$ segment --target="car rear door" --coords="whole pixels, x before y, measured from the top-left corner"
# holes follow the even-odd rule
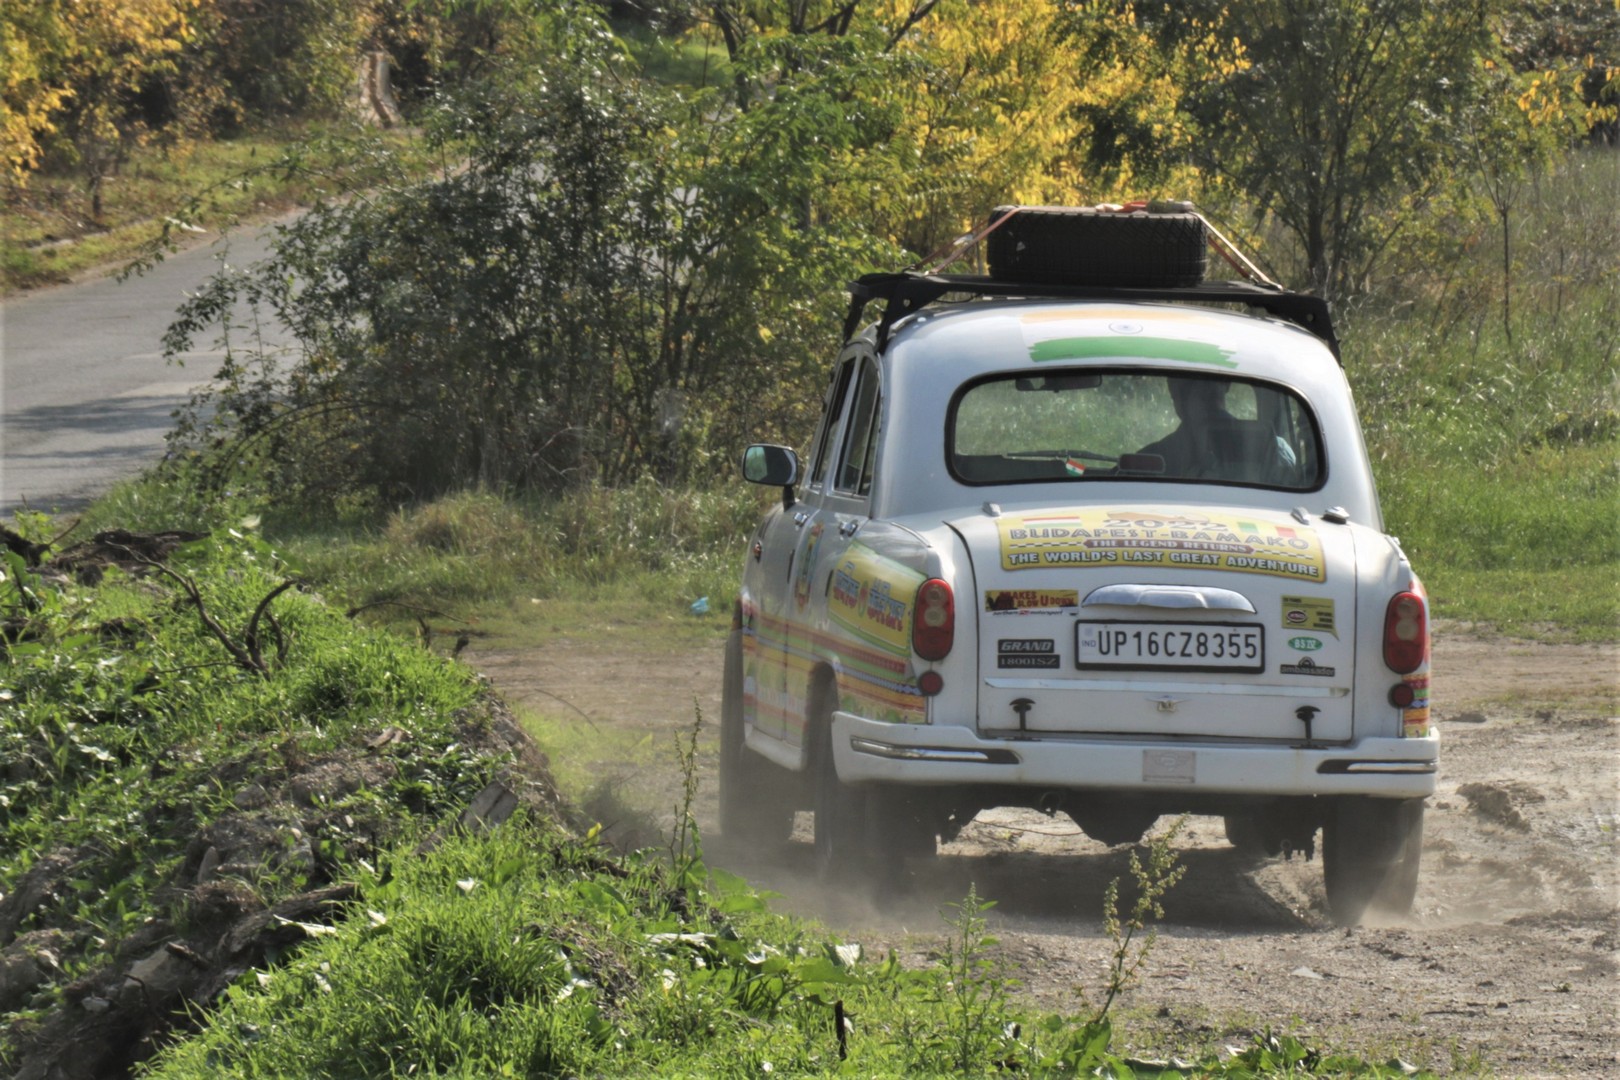
[[[836,619],[840,598],[834,587],[838,567],[867,519],[881,403],[878,368],[874,358],[858,347],[846,360],[848,375],[847,399],[840,411],[838,428],[828,438],[819,467],[817,512],[797,557],[794,575],[795,650],[789,661],[787,680],[792,694],[801,707],[784,718],[783,738],[790,744],[802,744],[807,724],[811,673],[820,662],[830,660],[837,671],[847,659],[842,645],[846,627]]]
[[[758,617],[751,637],[754,644],[751,668],[744,668],[752,682],[754,722],[758,730],[779,739],[803,728],[810,658],[811,574],[824,533],[823,504],[828,491],[856,366],[854,356],[846,356],[836,365],[828,389],[811,456],[797,502],[774,516],[761,539],[761,585]]]

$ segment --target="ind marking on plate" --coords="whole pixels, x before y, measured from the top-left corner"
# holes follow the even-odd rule
[[[1188,750],[1164,749],[1145,749],[1142,753],[1142,778],[1144,782],[1189,784],[1196,783],[1196,752]]]

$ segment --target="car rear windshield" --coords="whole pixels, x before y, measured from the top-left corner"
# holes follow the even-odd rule
[[[969,384],[956,397],[948,427],[948,450],[952,471],[959,480],[972,484],[1115,479],[1182,481],[1311,491],[1322,483],[1321,440],[1311,411],[1295,393],[1277,385],[1216,375],[1175,372],[1068,370],[991,377]]]

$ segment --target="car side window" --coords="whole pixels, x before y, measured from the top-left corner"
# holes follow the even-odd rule
[[[831,451],[834,437],[837,431],[850,380],[856,363],[852,358],[841,363],[835,371],[829,387],[829,394],[824,404],[824,414],[816,439],[815,453],[808,475],[810,486],[825,489],[833,455]]]
[[[863,497],[870,493],[880,398],[876,365],[869,359],[863,361],[845,434],[835,486],[838,491]]]

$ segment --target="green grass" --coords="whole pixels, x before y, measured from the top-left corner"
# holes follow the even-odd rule
[[[653,32],[638,24],[626,24],[615,28],[646,76],[665,85],[698,88],[730,86],[734,77],[731,64],[718,30],[708,26],[696,35],[670,36]]]
[[[761,510],[760,490],[743,484],[707,492],[666,488],[647,481],[619,491],[591,488],[552,500],[505,500],[491,495],[470,493],[395,511],[378,523],[356,529],[305,520],[265,521],[298,564],[322,579],[340,581],[357,602],[396,599],[478,620],[485,631],[513,632],[535,641],[564,627],[570,635],[612,633],[618,627],[648,623],[664,625],[676,638],[707,635],[703,628],[727,620],[745,547]],[[707,597],[708,616],[693,616],[692,604]]]
[[[356,626],[311,593],[282,592],[260,625],[265,671],[250,670],[203,623],[205,611],[232,643],[244,649],[253,610],[284,577],[269,547],[248,536],[227,536],[195,542],[170,556],[167,565],[197,588],[203,609],[188,601],[179,582],[163,575],[136,581],[113,569],[99,586],[61,589],[35,583],[16,557],[8,557],[0,593],[5,632],[0,637],[0,757],[9,763],[0,780],[0,893],[8,894],[40,859],[57,850],[76,853],[71,890],[23,921],[22,929],[63,928],[80,933],[62,961],[70,971],[92,962],[152,916],[174,917],[184,898],[167,888],[197,831],[228,811],[245,777],[267,776],[349,746],[358,735],[392,723],[414,735],[395,764],[394,781],[351,805],[352,817],[369,821],[409,816],[406,805],[442,814],[472,795],[489,775],[489,763],[468,762],[455,752],[457,712],[473,707],[478,695],[469,673],[398,637]],[[311,870],[267,865],[258,887],[273,897],[308,885]],[[82,933],[95,927],[99,942]]]
[[[423,858],[395,858],[361,879],[356,914],[275,971],[244,977],[198,1035],[163,1051],[147,1074],[160,1080],[226,1076],[630,1076],[748,1078],[763,1076],[1184,1076],[1118,1057],[1107,1020],[1023,1016],[1011,1001],[1011,983],[990,958],[983,903],[972,894],[942,911],[944,939],[933,966],[916,971],[870,957],[818,927],[769,914],[763,899],[738,879],[706,867],[696,849],[677,849],[671,860],[612,857],[599,847],[539,823],[517,822],[488,837],[454,839]],[[1295,1036],[1264,1033],[1224,1062],[1211,1053],[1197,1061],[1200,1076],[1401,1076],[1402,1069],[1315,1051]],[[841,1011],[855,1020],[840,1036],[834,1020]]]
[[[1620,631],[1616,616],[1620,609],[1620,466],[1613,441],[1587,445],[1561,446],[1536,445],[1485,468],[1465,463],[1429,463],[1416,470],[1392,460],[1381,463],[1381,485],[1390,530],[1399,536],[1428,588],[1437,616],[1491,625],[1504,632],[1579,641],[1613,640]]]
[[[1620,162],[1613,153],[1579,153],[1541,185],[1520,226],[1512,337],[1501,324],[1501,272],[1487,244],[1461,259],[1446,297],[1394,293],[1367,301],[1344,322],[1345,363],[1357,394],[1389,530],[1400,537],[1443,617],[1490,625],[1504,632],[1556,639],[1613,640],[1620,636],[1620,289],[1613,271],[1611,193],[1620,182]]]
[[[635,791],[638,776],[649,776],[668,767],[672,747],[647,730],[638,731],[618,726],[598,725],[586,721],[561,703],[544,715],[520,715],[526,728],[549,758],[558,790],[602,823],[613,825],[610,815],[591,808],[597,805],[640,818],[662,815],[668,807],[643,805],[649,790]]]

